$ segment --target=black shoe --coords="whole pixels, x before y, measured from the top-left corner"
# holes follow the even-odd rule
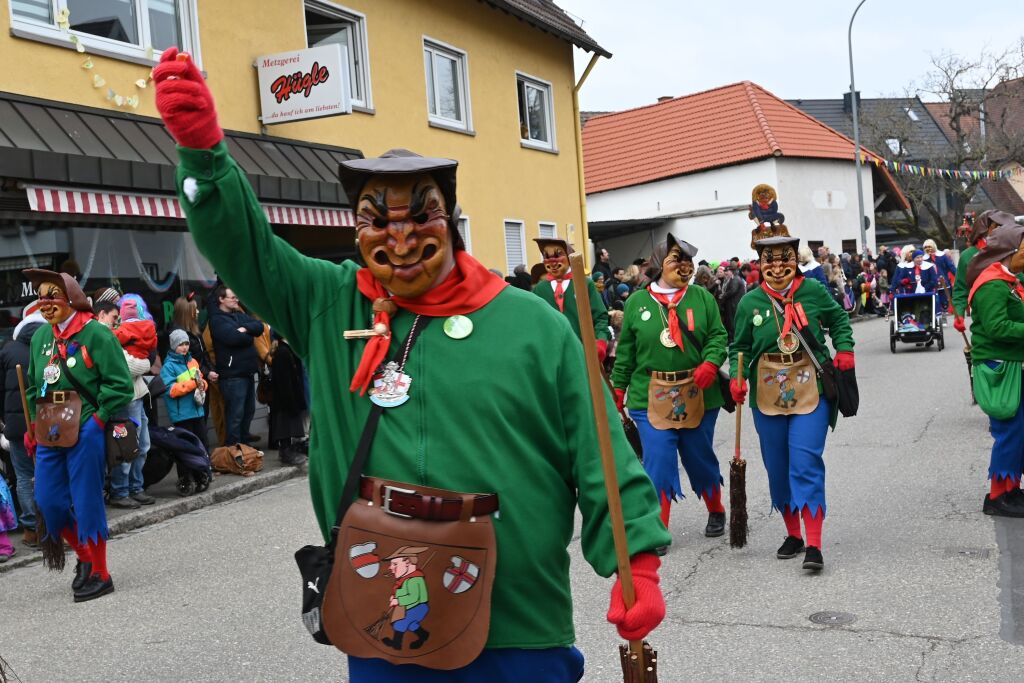
[[[404,632],[395,631],[393,638],[389,638],[385,637],[380,640],[384,645],[392,648],[396,650],[401,650],[404,636]]]
[[[1024,503],[1024,489],[1016,488],[1007,492],[1009,500],[1018,502],[1019,503]]]
[[[410,648],[414,650],[419,649],[426,642],[429,637],[429,632],[422,628],[420,628],[414,632],[418,639],[410,644]]]
[[[1024,517],[1024,501],[1016,495],[1012,493],[1004,494],[993,500],[986,494],[983,504],[983,513],[988,515],[1019,518]]]
[[[777,559],[794,559],[800,551],[804,549],[804,542],[802,538],[791,536],[787,536],[784,542],[777,551]]]
[[[804,569],[815,571],[821,571],[824,567],[824,563],[822,554],[819,548],[812,546],[807,546],[804,561],[802,567]]]
[[[92,573],[92,563],[78,560],[76,563],[75,572],[75,576],[72,583],[72,590],[77,593],[84,585]]]
[[[299,452],[294,451],[289,447],[280,449],[279,456],[280,461],[283,465],[299,467],[306,464],[308,460],[307,456]]]
[[[251,444],[257,443],[261,440],[260,436],[253,434],[249,434],[242,437],[243,442]]]
[[[724,535],[726,516],[724,512],[711,512],[709,515],[707,524],[704,533],[706,537],[718,537]]]
[[[658,546],[655,551],[658,556],[664,556],[668,554],[669,548],[666,544],[662,546]]]
[[[76,590],[74,594],[74,603],[83,602],[95,599],[114,591],[114,585],[111,577],[104,581],[97,575],[92,575],[79,590]]]
[[[138,509],[142,505],[126,495],[126,497],[120,498],[111,498],[108,504],[113,507],[124,509]]]
[[[150,505],[155,504],[156,500],[154,497],[149,495],[144,492],[139,492],[131,495],[129,497],[142,505]]]

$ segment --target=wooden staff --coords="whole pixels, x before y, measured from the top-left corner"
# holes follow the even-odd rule
[[[604,476],[611,525],[623,600],[627,609],[632,608],[636,601],[620,494],[608,421],[603,407],[605,403],[589,296],[582,254],[577,253],[569,256],[582,342],[585,354],[589,387]],[[629,641],[628,647],[619,645],[625,683],[657,683],[656,653],[646,641]]]
[[[742,405],[737,403],[736,408],[735,449],[733,458],[730,464],[730,547],[741,548],[745,546],[747,538],[748,526],[745,477],[746,463],[741,454]],[[742,386],[744,366],[743,352],[737,352],[737,382]]]

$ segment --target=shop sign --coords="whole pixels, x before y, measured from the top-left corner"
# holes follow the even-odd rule
[[[258,76],[262,124],[268,125],[351,113],[349,75],[347,64],[347,50],[339,44],[328,44],[311,48],[259,57],[256,61]]]

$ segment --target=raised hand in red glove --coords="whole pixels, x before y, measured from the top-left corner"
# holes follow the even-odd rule
[[[179,54],[177,48],[171,47],[163,51],[160,62],[152,72],[156,90],[156,106],[168,130],[180,146],[196,149],[211,149],[224,137],[218,122],[213,98],[201,73],[188,54]]]
[[[28,455],[34,458],[35,456],[37,444],[34,434],[35,434],[35,428],[34,423],[30,423],[23,437],[23,444]]]
[[[709,361],[705,361],[698,366],[694,372],[694,382],[699,389],[705,390],[712,386],[717,379],[718,367]]]
[[[663,620],[666,610],[664,599],[659,586],[658,569],[661,561],[654,553],[639,553],[630,559],[630,564],[636,600],[632,608],[627,610],[622,595],[621,581],[617,578],[612,590],[610,604],[607,614],[607,620],[616,626],[620,636],[628,641],[642,640]]]
[[[614,389],[615,399],[615,405],[618,412],[622,413],[624,409],[625,390],[619,389]]]
[[[743,404],[745,401],[748,389],[746,380],[741,381],[734,377],[730,382],[730,392],[734,401],[738,404]]]
[[[598,358],[599,362],[603,364],[607,355],[607,341],[602,339],[597,339],[596,342]]]
[[[838,369],[842,371],[853,369],[855,366],[855,357],[853,351],[838,351],[834,359],[834,366]]]
[[[955,315],[953,325],[956,330],[961,333],[966,333],[966,328],[964,318]]]

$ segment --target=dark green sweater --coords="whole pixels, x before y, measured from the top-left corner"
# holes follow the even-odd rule
[[[470,336],[460,340],[447,337],[440,319],[426,327],[411,350],[405,371],[413,380],[406,404],[385,410],[374,438],[366,475],[452,490],[499,493],[501,510],[494,523],[499,548],[488,648],[543,648],[568,645],[574,641],[567,547],[573,538],[575,508],[582,512],[581,544],[584,557],[601,576],[610,576],[617,568],[582,348],[563,316],[529,293],[508,286],[487,305],[467,315],[475,325]],[[240,298],[284,337],[307,363],[312,401],[309,481],[315,513],[325,540],[334,522],[341,489],[372,403],[347,388],[362,356],[366,341],[345,341],[341,332],[371,326],[371,301],[357,290],[354,262],[335,263],[305,256],[274,235],[245,176],[222,143],[211,150],[181,149],[177,176],[180,199],[196,244]],[[610,422],[630,553],[648,551],[671,541],[660,520],[656,493],[622,433],[610,395],[605,397],[604,418]],[[415,316],[401,309],[392,321],[392,355],[405,338]],[[198,181],[193,203],[181,189],[187,177]]]
[[[76,380],[90,392],[98,403],[98,411],[82,395],[82,408],[81,419],[86,421],[95,411],[101,421],[105,422],[134,399],[134,387],[121,345],[111,330],[95,320],[91,320],[70,339],[79,347],[74,355],[68,355],[67,361],[75,360],[67,367]],[[34,399],[38,397],[43,383],[43,372],[53,352],[54,337],[52,325],[43,325],[32,335],[28,373],[26,380],[30,414],[34,420],[36,412]],[[60,379],[48,388],[48,393],[57,390],[76,390],[63,371]],[[83,346],[92,362],[92,368],[88,367],[83,354]]]
[[[688,319],[687,310],[693,310],[694,334],[702,346],[701,352],[683,335],[683,351],[661,345],[660,336],[669,313],[646,290],[638,291],[627,299],[612,377],[613,385],[619,389],[629,388],[627,407],[634,410],[646,409],[648,404],[648,389],[651,371],[667,372],[694,369],[706,360],[720,367],[725,362],[728,337],[720,316],[719,308],[713,296],[701,287],[689,286],[677,308],[681,325],[686,327]],[[704,393],[705,410],[721,407],[723,400],[717,380]]]
[[[953,287],[952,298],[955,314],[961,318],[965,316],[968,304],[969,287],[967,285],[967,271],[970,261],[979,251],[975,246],[970,246],[961,252],[957,267],[955,282]]]
[[[588,277],[587,285],[596,339],[610,341],[608,313],[594,284]],[[567,278],[563,313],[578,338],[581,338],[575,292],[571,278]],[[533,292],[558,311],[557,305],[555,301],[552,282],[544,278],[534,288]]]
[[[972,345],[971,354],[973,363],[990,360],[1024,361],[1024,303],[1016,294],[1013,284],[995,279],[980,286],[971,301],[971,339]]]

